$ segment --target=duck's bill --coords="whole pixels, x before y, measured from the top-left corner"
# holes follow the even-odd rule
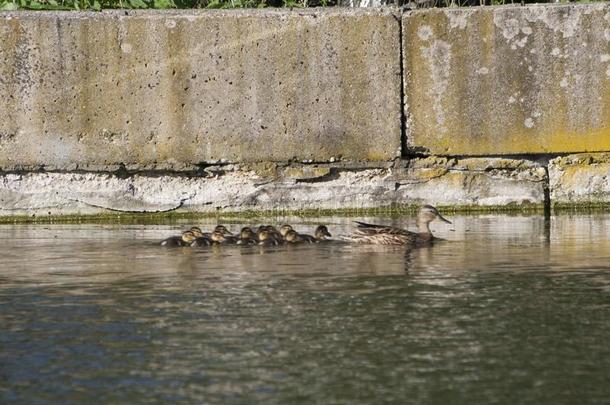
[[[438,218],[444,222],[450,224],[452,224],[452,222],[442,216],[443,215],[438,214]]]

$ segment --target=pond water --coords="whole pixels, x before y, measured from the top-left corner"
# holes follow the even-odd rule
[[[450,216],[454,224],[432,223],[435,234],[448,240],[433,247],[407,251],[403,248],[354,245],[335,243],[281,247],[161,248],[155,242],[193,224],[187,222],[161,225],[1,225],[0,235],[0,402],[40,403],[45,402],[77,403],[96,402],[153,403],[173,401],[197,403],[554,403],[608,403],[610,396],[610,216],[597,214],[553,217],[492,215]],[[291,221],[299,229],[312,231],[316,223],[327,223],[332,234],[348,233],[356,219],[413,228],[413,218],[334,218],[280,219],[268,223]],[[199,221],[197,225],[210,229],[211,222]],[[229,224],[236,231],[243,224]]]

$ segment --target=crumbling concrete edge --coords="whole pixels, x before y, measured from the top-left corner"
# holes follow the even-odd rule
[[[331,164],[288,164],[266,163],[243,165],[221,165],[200,167],[190,172],[129,172],[125,169],[114,172],[16,172],[0,174],[0,216],[11,218],[54,218],[58,216],[119,215],[150,214],[154,215],[177,214],[215,215],[232,213],[254,215],[258,213],[327,213],[383,211],[389,213],[403,211],[422,204],[432,204],[455,211],[540,210],[545,204],[546,169],[535,162],[520,159],[427,157],[392,161],[382,165],[369,163]]]

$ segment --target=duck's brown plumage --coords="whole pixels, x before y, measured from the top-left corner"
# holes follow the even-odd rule
[[[417,218],[418,233],[399,228],[382,225],[364,223],[356,221],[357,225],[356,229],[351,235],[343,237],[344,240],[357,243],[385,245],[407,245],[411,246],[424,245],[428,244],[435,239],[429,227],[429,223],[437,218],[447,223],[452,223],[443,217],[434,206],[426,205],[420,209]]]

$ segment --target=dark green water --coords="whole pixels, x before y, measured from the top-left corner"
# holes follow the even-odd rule
[[[169,401],[192,403],[456,403],[549,404],[610,403],[610,216],[559,216],[546,223],[542,217],[486,216],[453,217],[454,225],[433,224],[436,234],[449,240],[433,247],[409,252],[403,249],[333,244],[273,248],[233,247],[198,249],[163,249],[153,243],[185,226],[20,225],[0,227],[0,403],[164,403]],[[325,218],[333,235],[350,231],[349,218]],[[405,226],[412,225],[412,219],[369,219]]]

